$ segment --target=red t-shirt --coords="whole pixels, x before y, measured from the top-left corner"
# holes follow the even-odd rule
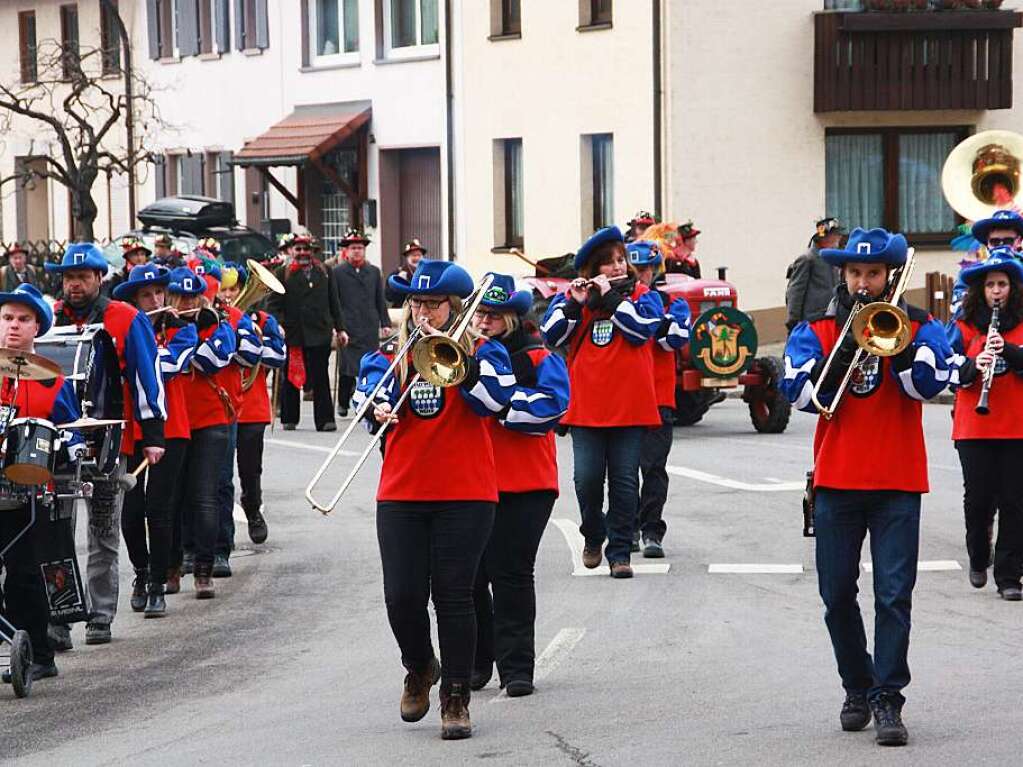
[[[1003,360],[998,363],[989,394],[989,415],[978,415],[975,410],[982,387],[982,377],[979,373],[971,385],[959,388],[956,393],[952,436],[953,440],[978,439],[1023,439],[1023,376],[1007,368]],[[984,349],[987,333],[961,320],[957,324],[963,339],[963,348],[967,357],[974,358]],[[1023,345],[1023,323],[1001,334],[1005,341],[1015,345]]]

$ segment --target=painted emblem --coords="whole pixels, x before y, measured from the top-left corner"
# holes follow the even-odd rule
[[[603,347],[609,345],[613,338],[614,330],[614,326],[611,320],[607,319],[603,319],[594,321],[591,332],[591,338],[594,344],[599,347]]]
[[[432,418],[438,415],[443,408],[444,400],[444,392],[443,388],[435,386],[426,381],[421,380],[413,384],[409,397],[410,407],[415,414],[424,418]]]
[[[691,335],[691,354],[694,365],[707,377],[735,377],[751,365],[755,356],[758,344],[756,329],[748,315],[733,307],[719,306],[707,310],[694,323]]]
[[[867,397],[879,388],[882,380],[882,365],[879,357],[871,355],[867,357],[853,370],[849,386],[851,394],[858,397]]]

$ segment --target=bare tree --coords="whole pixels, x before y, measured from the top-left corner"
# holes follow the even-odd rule
[[[73,239],[81,241],[94,240],[94,225],[98,210],[93,194],[94,183],[100,174],[132,174],[136,167],[152,161],[151,153],[130,149],[121,130],[129,114],[129,100],[136,125],[142,124],[142,132],[136,131],[136,141],[144,147],[149,133],[169,128],[161,119],[150,83],[135,73],[131,75],[132,98],[125,97],[123,79],[104,76],[103,51],[98,48],[65,49],[59,42],[48,40],[38,44],[36,80],[26,83],[0,83],[0,135],[14,137],[21,125],[21,136],[29,140],[28,157],[36,161],[19,166],[12,175],[0,179],[0,185],[11,183],[26,184],[37,178],[51,179],[69,189],[75,228]]]

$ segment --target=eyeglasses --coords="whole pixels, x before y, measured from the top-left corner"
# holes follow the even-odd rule
[[[990,237],[987,243],[989,247],[1012,246],[1018,238],[1016,237]]]
[[[423,300],[415,298],[409,298],[409,305],[414,309],[426,308],[430,311],[436,311],[443,305],[449,302],[449,298],[445,298],[436,300]]]
[[[302,246],[296,246],[292,249],[296,253],[310,253],[312,248]]]
[[[485,320],[489,320],[493,321],[501,319],[502,314],[498,312],[492,312],[482,309],[478,309],[475,313],[476,318],[481,321]]]

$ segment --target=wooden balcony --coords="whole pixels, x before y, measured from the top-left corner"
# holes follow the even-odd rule
[[[851,12],[815,12],[814,112],[876,110],[889,111],[904,110],[1005,109],[1013,106],[1012,65],[1014,29],[1023,25],[1023,13],[1001,10],[900,13]]]

